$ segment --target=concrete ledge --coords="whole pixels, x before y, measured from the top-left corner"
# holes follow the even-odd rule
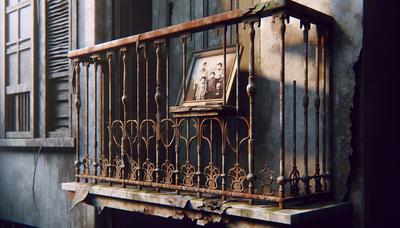
[[[153,190],[139,190],[132,187],[125,188],[114,186],[111,187],[105,184],[92,184],[71,182],[62,184],[62,189],[73,194],[79,185],[90,185],[89,195],[84,202],[100,208],[106,207],[136,212],[169,218],[170,217],[180,219],[186,216],[194,220],[198,220],[198,224],[212,222],[229,221],[231,218],[236,219],[256,220],[259,222],[264,222],[291,225],[303,224],[315,220],[319,220],[342,214],[349,212],[351,205],[346,202],[322,202],[310,205],[293,207],[286,209],[280,209],[272,205],[248,205],[247,202],[233,201],[229,201],[223,204],[220,210],[211,210],[204,206],[203,202],[205,198],[198,198],[194,195],[177,195],[172,192],[157,192]]]
[[[66,147],[71,148],[75,147],[75,142],[74,138],[35,138],[33,139],[0,139],[0,147],[61,147]]]

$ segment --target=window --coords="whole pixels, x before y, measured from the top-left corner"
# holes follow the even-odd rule
[[[34,66],[33,62],[34,52],[34,33],[33,6],[30,0],[21,1],[15,0],[6,0],[4,9],[5,25],[4,71],[4,104],[6,112],[4,116],[5,120],[4,125],[7,138],[28,138],[34,135],[34,104],[33,106],[34,98]]]
[[[1,99],[0,124],[0,138],[7,139],[26,139],[63,138],[70,137],[70,123],[71,119],[70,106],[70,89],[69,81],[70,63],[67,56],[71,46],[71,8],[73,0],[46,0],[42,1],[30,0],[5,0],[1,5],[3,19],[1,33],[1,61],[2,77],[0,95]]]

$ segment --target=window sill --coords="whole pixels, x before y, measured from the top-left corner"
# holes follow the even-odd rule
[[[245,225],[249,223],[255,225],[277,224],[284,225],[299,225],[320,220],[328,220],[348,214],[351,208],[351,204],[347,202],[341,202],[327,201],[300,206],[293,206],[287,209],[280,209],[272,205],[250,205],[246,202],[240,201],[225,202],[219,210],[212,210],[204,205],[204,198],[198,198],[194,195],[177,195],[173,192],[157,192],[153,190],[138,190],[137,188],[129,187],[123,188],[119,186],[115,185],[111,187],[106,184],[96,184],[71,182],[62,184],[62,190],[69,192],[72,198],[76,196],[85,203],[100,208],[108,207],[109,208],[141,213],[168,218],[182,219],[186,216],[197,222],[198,225],[204,225],[210,222],[235,222],[240,228],[239,224]],[[87,196],[82,196],[82,188],[89,188]]]
[[[75,142],[74,138],[37,138],[33,139],[0,139],[0,147],[58,147],[71,148],[75,147]]]

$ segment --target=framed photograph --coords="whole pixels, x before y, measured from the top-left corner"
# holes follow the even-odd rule
[[[236,46],[226,48],[226,76],[224,73],[224,61],[223,50],[222,48],[197,52],[193,52],[190,62],[187,74],[186,75],[186,80],[180,89],[178,97],[178,105],[183,106],[199,106],[211,104],[223,104],[223,88],[225,85],[226,91],[225,99],[227,104],[237,69],[236,58]],[[223,84],[225,80],[226,85]]]

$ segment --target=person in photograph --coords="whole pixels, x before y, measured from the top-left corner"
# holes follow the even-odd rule
[[[204,90],[204,93],[206,93],[207,89],[207,82],[208,72],[206,68],[207,67],[207,63],[208,62],[204,61],[201,66],[199,74],[196,75],[194,81],[193,90],[195,91],[194,96],[194,100],[200,100],[196,98],[200,98],[201,96],[199,93],[200,90]],[[205,85],[204,84],[206,85],[206,88],[200,88]],[[205,78],[205,83],[203,79],[203,78]],[[205,98],[205,94],[204,96],[203,100]]]
[[[215,98],[222,98],[222,91],[223,93],[222,88],[222,84],[221,82],[217,82],[216,85],[215,96],[214,94]]]
[[[206,95],[207,89],[207,80],[205,76],[202,76],[200,80],[196,87],[195,96],[195,100],[204,100]]]
[[[207,80],[207,94],[206,98],[209,99],[214,99],[215,97],[216,88],[216,84],[217,80],[215,76],[215,72],[211,72]]]
[[[215,71],[215,90],[214,94],[215,98],[221,98],[222,96],[222,91],[224,80],[224,75],[223,64],[220,62],[219,62],[216,67]]]
[[[223,66],[221,62],[219,62],[216,67],[215,72],[214,70],[216,79],[221,80],[223,80],[224,74]]]

